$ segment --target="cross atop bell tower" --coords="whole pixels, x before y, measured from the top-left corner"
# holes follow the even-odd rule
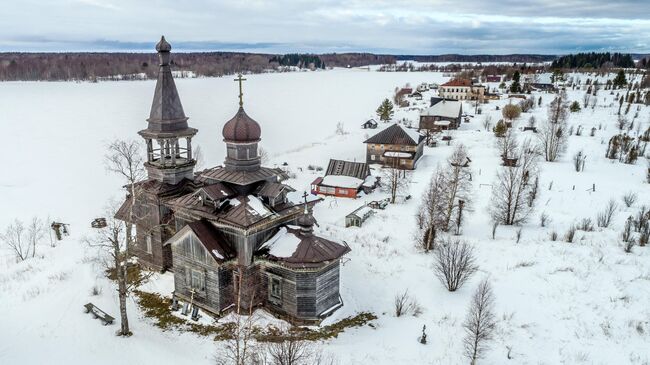
[[[238,82],[239,86],[239,96],[238,94],[239,100],[239,104],[240,108],[243,107],[243,95],[242,82],[248,80],[242,77],[244,76],[240,73],[239,72],[238,76],[234,81]]]
[[[187,120],[174,81],[171,70],[170,59],[171,46],[163,36],[156,46],[159,59],[159,71],[147,128],[137,133],[145,139],[147,146],[147,161],[145,165],[150,179],[154,179],[171,184],[176,184],[185,178],[193,179],[193,171],[196,161],[193,157],[192,152],[191,139],[199,131],[188,126]]]

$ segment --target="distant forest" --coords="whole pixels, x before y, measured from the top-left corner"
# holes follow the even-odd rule
[[[117,80],[151,78],[156,76],[158,71],[158,60],[156,54],[136,53],[0,53],[0,81],[91,81],[101,79],[113,79]],[[280,55],[222,52],[188,53],[174,52],[171,58],[174,70],[192,72],[198,76],[222,76],[239,72],[260,73],[271,70],[282,71],[288,66],[325,68],[325,65],[335,67],[355,67],[373,64],[395,63],[395,57],[361,53],[310,55]]]
[[[326,67],[357,67],[371,65],[393,65],[399,60],[411,60],[419,62],[462,62],[485,63],[492,62],[533,63],[553,61],[552,68],[567,68],[634,67],[632,56],[618,53],[582,53],[562,56],[513,54],[509,55],[459,55],[455,54],[431,56],[421,55],[381,55],[368,53],[290,54],[281,55],[233,52],[196,52],[188,53],[176,52],[171,56],[174,70],[206,77],[229,75],[239,72],[250,73],[260,73],[272,71],[286,71],[291,67],[322,69]],[[157,74],[158,62],[156,53],[0,53],[0,81],[69,81],[124,80],[154,78]],[[638,66],[647,69],[650,65],[647,58],[642,58]],[[430,66],[418,66],[423,67],[422,71],[433,71]]]
[[[488,62],[533,63],[545,62],[552,61],[558,57],[554,55],[518,54],[502,55],[469,55],[447,54],[445,55],[403,55],[397,56],[397,60],[411,60],[419,62],[466,62],[483,63]]]
[[[579,53],[562,56],[552,62],[551,68],[597,68],[618,67],[631,68],[635,67],[634,60],[630,54],[614,53],[604,52],[606,53],[598,53],[592,52],[590,53]]]

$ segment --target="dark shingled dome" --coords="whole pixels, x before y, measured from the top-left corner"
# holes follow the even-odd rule
[[[260,140],[261,133],[261,129],[258,123],[246,114],[243,108],[241,106],[235,116],[224,125],[222,133],[225,142],[255,142]]]
[[[159,52],[170,52],[171,50],[171,45],[166,41],[164,36],[162,36],[160,41],[157,43],[156,47],[156,51]]]

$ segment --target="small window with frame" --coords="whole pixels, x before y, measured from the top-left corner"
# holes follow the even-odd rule
[[[282,280],[280,277],[274,276],[269,276],[269,300],[272,302],[277,303],[281,303],[282,299]]]

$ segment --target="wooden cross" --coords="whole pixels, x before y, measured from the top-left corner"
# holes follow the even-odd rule
[[[243,107],[243,99],[242,82],[246,80],[240,72],[238,75],[238,77],[233,81],[237,81],[239,84],[239,103],[240,107]]]

